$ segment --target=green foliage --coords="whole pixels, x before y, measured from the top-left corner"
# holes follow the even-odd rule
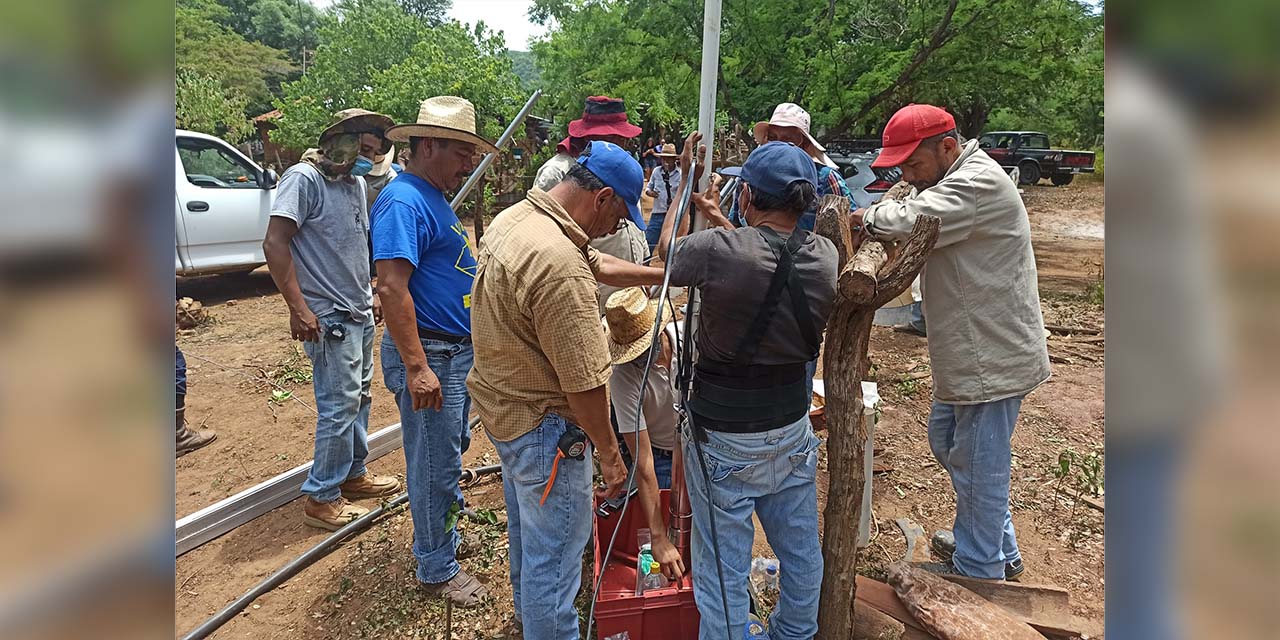
[[[1050,130],[1075,141],[1101,130],[1101,19],[1079,0],[990,0],[958,3],[947,21],[948,2],[908,2],[904,0],[726,0],[722,9],[718,105],[731,120],[747,125],[768,117],[776,103],[798,101],[811,112],[815,133],[822,137],[847,134],[876,136],[892,111],[911,101],[932,101],[949,107],[976,132],[997,109],[1056,118]],[[585,96],[602,93],[626,99],[633,118],[685,128],[696,118],[702,41],[702,3],[660,3],[643,1],[536,0],[530,14],[535,21],[558,27],[532,46],[555,114],[575,118]]]
[[[231,15],[227,8],[211,0],[179,0],[175,16],[175,60],[177,69],[216,79],[227,90],[245,97],[250,112],[260,112],[269,109],[272,92],[295,68],[284,52],[262,44],[249,41],[224,23]]]
[[[397,122],[414,122],[422,99],[440,95],[459,95],[474,103],[483,135],[495,139],[523,102],[520,87],[501,37],[479,25],[471,30],[453,21],[433,26],[426,20],[409,14],[393,0],[341,0],[334,8],[334,21],[321,29],[319,46],[306,76],[285,85],[276,105],[283,113],[272,139],[298,149],[311,146],[334,112],[355,106],[387,114]]]
[[[407,14],[421,19],[432,25],[437,26],[445,22],[448,12],[452,5],[452,0],[397,0],[398,4],[402,7]]]
[[[177,127],[218,136],[234,143],[241,142],[254,132],[253,126],[245,116],[246,98],[236,90],[224,88],[214,77],[199,74],[189,70],[180,70],[176,77],[175,114]],[[202,173],[189,167],[192,173]]]
[[[309,0],[217,0],[227,11],[226,16],[222,22],[248,40],[289,52],[290,57],[298,64],[302,62],[303,49],[314,49],[318,44],[318,31],[327,19]]]
[[[541,87],[542,80],[540,71],[537,66],[534,54],[528,51],[515,51],[507,50],[507,56],[512,60],[513,70],[520,80],[521,86],[527,93]]]

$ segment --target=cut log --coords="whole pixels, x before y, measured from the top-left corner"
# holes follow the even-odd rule
[[[889,567],[889,582],[905,607],[929,633],[942,640],[1043,640],[1043,636],[1025,622],[1003,608],[962,587],[931,573],[904,563],[899,563]]]
[[[855,600],[853,640],[901,640],[906,635],[906,626],[901,622],[896,620],[865,602]]]

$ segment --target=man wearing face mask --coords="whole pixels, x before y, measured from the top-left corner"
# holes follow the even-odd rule
[[[385,305],[387,326],[381,348],[384,379],[400,410],[410,508],[414,526],[413,553],[417,561],[416,577],[428,592],[468,608],[478,605],[487,593],[483,586],[457,563],[460,539],[456,529],[447,525],[451,512],[464,506],[459,484],[463,452],[468,448],[471,435],[467,424],[471,403],[464,383],[472,365],[471,320],[471,290],[477,268],[466,231],[444,195],[459,188],[474,168],[477,153],[497,151],[493,144],[477,134],[474,105],[461,97],[445,96],[424,100],[416,123],[397,125],[387,132],[391,141],[407,143],[410,153],[406,170],[382,190],[372,210],[373,257],[378,275],[378,292]]]
[[[627,151],[609,142],[591,141],[563,179],[549,191],[533,188],[525,200],[499,213],[481,241],[474,293],[475,366],[467,381],[488,434],[501,459],[510,544],[510,567],[517,626],[523,626],[523,637],[544,640],[576,640],[580,634],[574,603],[581,580],[581,557],[590,534],[592,514],[592,445],[596,449],[606,485],[599,493],[609,498],[620,495],[627,475],[610,422],[607,386],[612,371],[610,351],[599,313],[596,281],[620,287],[660,283],[663,270],[629,263],[591,248],[587,241],[611,233],[621,221],[636,213],[643,183],[643,169]],[[583,459],[557,458],[561,440],[586,445]]]
[[[400,491],[400,481],[393,476],[376,476],[366,471],[368,417],[371,405],[372,351],[375,322],[380,321],[380,311],[375,307],[369,270],[368,219],[364,175],[373,164],[365,155],[389,148],[383,133],[393,124],[389,117],[361,109],[350,109],[337,113],[334,123],[320,134],[319,148],[306,151],[302,161],[285,170],[278,187],[263,247],[270,273],[289,308],[291,337],[300,341],[312,363],[317,419],[314,463],[303,486],[305,523],[334,531],[369,510],[350,503],[347,499],[388,496]]]

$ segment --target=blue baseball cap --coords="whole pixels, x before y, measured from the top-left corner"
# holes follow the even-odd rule
[[[741,169],[741,177],[751,188],[779,198],[785,197],[787,187],[793,182],[803,180],[817,187],[818,176],[815,162],[806,151],[790,143],[775,141],[761,145],[751,152]]]
[[[606,186],[611,187],[626,204],[632,221],[642,230],[646,225],[638,207],[644,182],[644,172],[640,165],[629,152],[612,143],[603,141],[590,141],[576,161],[599,178]]]

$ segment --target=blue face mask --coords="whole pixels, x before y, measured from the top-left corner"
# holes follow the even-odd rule
[[[362,156],[357,156],[354,164],[350,172],[350,176],[363,176],[371,172],[374,167],[374,163],[370,160]]]

